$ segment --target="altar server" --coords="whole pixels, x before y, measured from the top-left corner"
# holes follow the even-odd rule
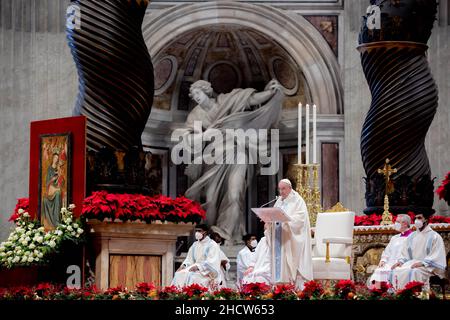
[[[237,256],[237,281],[238,287],[243,280],[244,275],[250,273],[253,269],[255,265],[256,255],[256,249],[258,242],[256,236],[253,234],[248,234],[243,237],[245,244],[244,248],[240,250]]]
[[[442,237],[428,225],[428,218],[421,214],[416,214],[415,221],[416,231],[411,234],[407,239],[402,251],[401,257],[398,261],[392,268],[393,272],[392,277],[392,283],[395,289],[403,289],[408,282],[415,281],[423,282],[425,290],[429,290],[429,277],[436,275],[442,278],[445,276],[446,264],[446,260],[444,243]]]
[[[394,225],[395,230],[399,231],[400,233],[393,236],[383,252],[378,266],[373,273],[369,280],[369,284],[375,284],[378,288],[381,282],[388,282],[392,280],[390,276],[391,276],[392,272],[391,267],[401,258],[401,254],[404,246],[408,237],[412,232],[411,228],[410,230],[411,219],[408,215],[404,214],[399,214]]]
[[[172,284],[178,287],[188,286],[195,283],[208,288],[213,289],[217,288],[220,280],[221,252],[219,245],[207,235],[208,233],[208,225],[202,224],[195,227],[195,237],[197,241],[190,247],[186,258],[180,267],[176,272],[173,279]]]

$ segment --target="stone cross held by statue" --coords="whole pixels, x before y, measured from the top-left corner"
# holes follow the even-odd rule
[[[385,178],[386,190],[386,194],[389,194],[393,192],[393,184],[391,187],[391,183],[390,178],[393,173],[397,173],[397,169],[395,168],[391,168],[393,167],[389,164],[390,160],[387,158],[385,161],[385,163],[383,169],[378,169],[378,173],[381,174],[383,174]]]

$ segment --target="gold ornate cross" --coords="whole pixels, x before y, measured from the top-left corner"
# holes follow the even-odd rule
[[[393,173],[397,173],[397,169],[392,167],[389,163],[391,161],[387,158],[386,157],[385,163],[383,169],[378,169],[378,173],[381,174],[383,174],[385,178],[386,190],[386,194],[389,194],[393,192],[393,186],[390,186],[390,178]]]
[[[382,215],[382,218],[381,225],[388,225],[393,223],[392,216],[389,211],[389,201],[388,194],[393,192],[393,185],[391,185],[390,177],[392,174],[397,172],[397,169],[392,167],[389,163],[389,159],[387,158],[386,157],[385,163],[383,169],[378,169],[378,173],[384,175],[385,177],[386,189],[384,200],[384,211]]]

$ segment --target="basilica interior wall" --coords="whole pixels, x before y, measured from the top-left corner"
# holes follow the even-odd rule
[[[0,7],[0,118],[0,239],[6,238],[12,225],[7,221],[14,208],[17,198],[28,197],[29,155],[30,121],[71,116],[77,92],[77,76],[75,68],[65,36],[65,13],[69,0],[1,0]]]
[[[370,92],[361,67],[358,51],[356,49],[362,14],[367,8],[367,2],[356,0],[346,0],[345,4],[344,17],[344,37],[342,45],[344,46],[344,61],[341,67],[344,84],[345,144],[345,163],[343,201],[345,205],[360,214],[365,207],[364,195],[365,185],[363,180],[364,174],[360,152],[360,135],[363,122],[370,105]],[[440,1],[438,19],[435,23],[429,43],[428,56],[431,70],[439,91],[439,104],[437,113],[431,126],[425,142],[432,172],[432,177],[436,177],[435,188],[440,184],[445,175],[450,169],[450,112],[450,104],[449,100],[450,90],[450,59],[449,45],[450,33],[448,1]],[[444,201],[435,196],[434,208],[438,214],[449,215],[449,209]]]
[[[0,0],[0,183],[0,240],[7,236],[11,225],[7,220],[15,205],[16,198],[28,196],[29,121],[71,116],[77,93],[77,77],[75,67],[66,41],[64,16],[69,0]],[[338,40],[336,50],[340,67],[344,101],[344,134],[342,151],[344,156],[340,170],[340,186],[339,201],[359,214],[364,207],[364,171],[362,166],[359,146],[361,127],[370,103],[370,94],[362,70],[356,46],[362,16],[366,9],[368,1],[354,0],[344,1],[318,1],[316,7],[307,1],[260,1],[267,5],[273,5],[282,10],[294,11],[300,14],[333,15],[337,17]],[[439,89],[439,107],[426,141],[433,176],[437,177],[435,187],[439,184],[446,172],[450,170],[450,101],[450,25],[448,1],[441,1],[441,10],[429,43],[430,48],[428,53],[431,69]],[[177,5],[180,1],[161,1],[155,0],[153,4],[154,8],[169,8],[173,5]],[[435,199],[435,208],[439,214],[449,214],[448,208],[443,202]]]

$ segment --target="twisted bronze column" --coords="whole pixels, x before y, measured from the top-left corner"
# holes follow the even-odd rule
[[[98,150],[102,147],[127,151],[133,146],[141,147],[141,136],[150,113],[153,100],[154,88],[153,68],[150,56],[143,38],[141,27],[148,0],[74,0],[70,4],[79,10],[79,25],[67,27],[67,36],[69,44],[79,74],[79,92],[74,113],[87,116],[87,139],[88,147],[93,150]]]
[[[398,0],[396,1],[372,1],[364,22],[360,35],[361,62],[372,96],[372,101],[362,129],[361,140],[361,154],[366,176],[366,213],[382,213],[385,186],[383,177],[376,171],[383,166],[385,159],[389,158],[393,167],[397,168],[397,173],[393,175],[394,191],[390,196],[390,207],[392,213],[402,213],[410,211],[433,214],[433,181],[424,143],[426,135],[435,115],[438,103],[438,92],[436,84],[432,77],[426,56],[427,42],[430,35],[436,12],[436,1]]]

